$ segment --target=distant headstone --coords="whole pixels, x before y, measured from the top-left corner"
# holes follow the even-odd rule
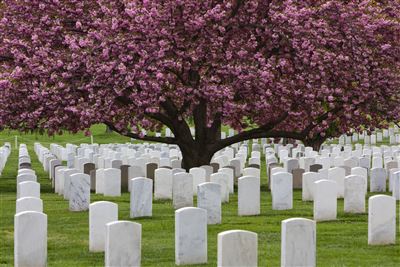
[[[142,178],[134,178],[130,180],[131,185],[130,200],[130,218],[145,217],[152,217],[152,200],[153,184],[153,180],[148,178],[140,177]]]
[[[206,182],[198,185],[198,191],[197,204],[198,208],[205,209],[207,212],[207,224],[221,224],[221,185],[216,183],[210,182]]]
[[[249,176],[245,176],[238,179],[238,216],[256,215],[260,214],[260,179],[253,177]]]
[[[314,204],[314,220],[319,221],[324,221],[335,220],[337,216],[337,185],[335,181],[327,180],[323,179],[316,182],[315,181]]]
[[[192,175],[188,173],[180,172],[181,173],[174,174],[173,177],[173,187],[172,191],[173,195],[173,205],[175,209],[177,209],[185,207],[189,207],[193,206],[193,177]]]
[[[90,176],[86,174],[78,173],[76,174],[71,175],[70,187],[69,198],[69,210],[72,211],[84,211],[89,209],[90,199]]]

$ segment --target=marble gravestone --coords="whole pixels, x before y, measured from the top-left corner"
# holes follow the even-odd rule
[[[90,199],[90,176],[86,174],[78,173],[76,174],[71,175],[70,185],[69,200],[69,210],[72,211],[84,211],[89,209]]]
[[[323,221],[336,220],[337,214],[337,185],[335,181],[327,180],[323,179],[316,182],[315,181],[314,202],[314,220],[319,221]]]
[[[248,231],[238,230],[231,230],[229,231],[225,231],[218,234],[218,239],[217,266],[222,267],[239,266],[254,267],[258,266],[258,237],[256,233]]]
[[[142,225],[134,222],[126,221],[115,221],[106,224],[105,256],[105,267],[126,267],[141,266],[141,241],[142,229]]]
[[[172,199],[172,170],[167,168],[159,168],[155,170],[154,187],[155,187],[154,192],[154,198],[157,199]]]
[[[260,178],[261,175],[260,170],[259,168],[249,167],[243,169],[243,176],[253,176],[259,178]]]
[[[370,192],[386,192],[386,178],[387,174],[385,169],[383,168],[372,168],[370,172]]]
[[[365,193],[364,189],[366,182],[366,178],[358,175],[350,175],[345,178],[344,203],[344,212],[351,213],[365,213]]]
[[[107,168],[109,169],[104,169],[104,196],[121,196],[121,171],[120,169],[112,168]]]
[[[344,182],[346,175],[346,173],[344,169],[339,167],[333,167],[335,168],[330,168],[328,171],[328,180],[330,180],[336,182],[337,188],[337,198],[343,198],[344,196]]]
[[[114,203],[106,201],[98,201],[90,204],[89,209],[89,251],[94,252],[103,252],[105,248],[106,230],[106,224],[118,220],[118,205]]]
[[[271,189],[272,201],[272,210],[285,210],[293,208],[293,193],[292,174],[287,172],[279,172],[272,175]]]
[[[207,211],[203,209],[191,207],[185,207],[175,211],[175,261],[176,265],[197,264],[207,263]]]
[[[100,168],[96,170],[96,179],[95,190],[96,194],[103,194],[104,192],[104,169],[102,168]]]
[[[16,214],[22,212],[26,211],[30,211],[43,212],[43,202],[40,198],[32,197],[24,197],[16,200]]]
[[[303,172],[302,183],[302,200],[305,201],[313,201],[314,197],[315,186],[315,182],[320,179],[320,177],[319,173],[315,172],[305,172],[304,174]]]
[[[238,216],[259,215],[260,213],[260,179],[250,176],[245,176],[238,179]]]
[[[234,170],[231,168],[224,168],[226,167],[218,169],[220,170],[217,171],[221,173],[226,173],[224,174],[228,175],[228,185],[229,193],[233,194],[234,192]]]
[[[282,221],[281,240],[281,266],[316,266],[316,222],[312,220],[301,218],[290,218]]]
[[[368,213],[368,245],[382,245],[395,244],[396,240],[396,201],[394,197],[385,195],[376,195],[369,198]]]
[[[111,168],[118,169],[120,169],[121,165],[123,164],[122,161],[123,160],[117,159],[113,160],[111,162]]]
[[[179,172],[181,173],[174,174],[173,177],[173,185],[172,189],[173,199],[173,205],[175,209],[177,209],[185,207],[192,207],[193,205],[193,177],[191,174],[183,172]]]
[[[400,171],[393,173],[393,182],[392,191],[392,195],[396,200],[400,200]]]
[[[206,182],[198,185],[198,190],[197,207],[203,209],[207,211],[207,224],[221,224],[221,185],[216,183],[210,182]]]
[[[78,169],[68,169],[64,171],[64,179],[63,192],[63,196],[65,200],[69,200],[70,190],[71,179],[71,175],[78,173],[80,173]]]
[[[152,200],[153,184],[153,180],[148,178],[140,177],[142,178],[134,178],[130,180],[131,185],[130,200],[130,218],[145,217],[152,217]]]
[[[40,198],[40,184],[36,182],[30,181],[25,181],[27,182],[22,182],[17,185],[17,199],[25,197],[33,197]]]
[[[43,267],[47,267],[47,215],[43,213],[34,211],[27,211],[18,213],[14,217],[14,266],[19,267],[28,266]]]
[[[224,203],[228,203],[229,201],[229,177],[227,174],[223,173],[215,173],[210,175],[210,182],[219,184],[221,187],[220,186],[221,196],[221,202]]]
[[[130,193],[130,185],[129,180],[133,178],[144,177],[145,177],[145,174],[143,170],[140,166],[132,165],[129,167],[128,174],[129,175],[128,182],[128,190]]]
[[[62,188],[64,184],[64,170],[68,169],[67,168],[66,166],[56,166],[55,168],[54,183],[54,187],[55,193],[59,194],[60,196]]]
[[[299,167],[299,160],[294,158],[290,158],[292,159],[286,159],[288,160],[284,161],[284,167],[286,172],[291,173],[294,169],[298,169]]]
[[[208,165],[203,165],[199,167],[202,168],[206,171],[206,182],[210,182],[210,176],[213,172],[214,170],[212,166]]]
[[[19,182],[23,182],[30,181],[37,182],[37,178],[36,174],[26,173],[22,173],[24,174],[19,174],[17,177],[17,184],[21,183]]]
[[[197,195],[197,187],[198,185],[203,183],[206,182],[206,170],[203,168],[198,167],[194,167],[189,170],[189,173],[192,174],[193,178],[193,194],[196,195]]]

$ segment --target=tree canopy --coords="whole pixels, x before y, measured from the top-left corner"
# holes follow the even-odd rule
[[[333,1],[323,0],[234,0],[228,1],[168,0],[162,1],[94,0],[90,1],[34,0],[5,0],[0,14],[0,122],[2,126],[20,130],[45,129],[51,134],[64,130],[75,131],[87,129],[94,123],[105,123],[117,132],[139,139],[180,145],[185,158],[202,158],[186,165],[198,165],[210,159],[213,153],[233,143],[258,137],[284,137],[303,139],[326,135],[333,127],[338,134],[354,129],[382,127],[399,116],[400,60],[400,5],[398,1],[348,0]],[[143,135],[142,129],[153,131],[167,125],[172,131],[175,137],[159,137]],[[240,132],[236,135],[220,140],[220,125],[229,125]],[[188,119],[194,119],[195,137],[190,135]]]

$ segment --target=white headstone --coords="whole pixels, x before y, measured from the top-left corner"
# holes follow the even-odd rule
[[[16,213],[18,213],[26,211],[30,211],[43,212],[43,202],[40,198],[34,197],[24,197],[16,200]]]
[[[238,179],[238,215],[241,216],[252,215],[256,215],[260,214],[260,180],[256,177],[249,176],[245,176]]]
[[[34,211],[24,211],[16,214],[14,218],[14,266],[19,267],[25,266],[46,267],[47,265],[47,215],[43,213]]]
[[[22,173],[17,176],[17,184],[21,182],[30,181],[37,182],[37,178],[36,174],[26,173]]]
[[[254,267],[258,266],[258,238],[256,233],[248,231],[238,230],[230,230],[218,234],[218,255],[217,266],[222,267],[238,266]]]
[[[369,198],[368,213],[368,245],[378,245],[395,244],[396,240],[396,201],[394,197],[383,195],[376,195]]]
[[[191,168],[189,171],[190,175],[191,173],[193,177],[193,194],[196,195],[197,195],[197,186],[202,183],[206,182],[206,171],[204,168],[196,167],[195,168]]]
[[[40,184],[36,182],[30,181],[25,181],[27,182],[22,182],[17,185],[17,199],[25,197],[33,197],[40,198]]]
[[[154,189],[154,198],[157,199],[172,199],[172,170],[167,168],[159,168],[155,170]]]
[[[344,212],[353,213],[365,213],[365,191],[366,177],[361,176],[357,175],[350,175],[345,178],[345,182],[344,205]]]
[[[179,172],[181,173],[174,174],[173,177],[173,205],[175,209],[177,209],[185,207],[192,207],[193,205],[193,177],[191,174],[183,172]]]
[[[88,210],[90,202],[90,176],[86,174],[80,173],[75,174],[71,175],[70,185],[69,202],[69,210],[72,211],[83,211]]]
[[[90,204],[89,209],[89,251],[96,252],[102,252],[105,250],[106,228],[106,224],[118,220],[118,205],[114,203],[106,201],[98,201]]]
[[[198,264],[207,263],[207,211],[203,209],[191,207],[185,207],[175,211],[175,261],[176,265],[193,264]]]
[[[337,193],[338,193],[337,197],[339,198],[343,198],[344,196],[344,180],[346,175],[345,173],[345,169],[344,169],[340,167],[333,167],[335,168],[330,168],[328,172],[328,180],[332,180],[332,181],[336,182],[337,188]]]
[[[229,177],[228,175],[224,173],[219,172],[210,175],[210,182],[219,184],[221,187],[221,201],[222,203],[226,203],[229,202]]]
[[[373,192],[386,192],[386,170],[383,168],[373,168],[371,169],[370,180],[370,191]]]
[[[232,195],[234,192],[234,170],[230,168],[224,168],[226,167],[218,169],[218,172],[224,173],[228,175],[228,185],[229,191]]]
[[[96,170],[96,179],[95,190],[96,194],[103,194],[104,192],[104,169],[102,168],[100,168]]]
[[[104,169],[104,196],[121,196],[121,169],[109,168],[108,169]]]
[[[140,178],[134,178],[130,180],[131,185],[130,200],[130,218],[143,217],[152,217],[152,200],[153,184],[153,180],[146,178],[142,177]]]
[[[293,208],[293,177],[291,173],[284,172],[280,172],[272,175],[271,185],[272,205],[272,210],[285,210]]]
[[[140,266],[141,262],[141,242],[142,228],[141,224],[133,222],[127,221],[114,221],[106,224],[105,258],[105,267],[127,267]]]
[[[320,177],[319,173],[313,172],[304,172],[302,178],[302,200],[305,201],[313,201],[314,197],[315,186],[315,182],[320,179]]]
[[[197,204],[198,208],[205,209],[207,212],[207,224],[221,224],[221,185],[216,183],[211,182],[201,183],[203,184],[198,185],[198,191]]]
[[[290,218],[282,221],[281,241],[281,266],[316,266],[316,225],[315,221],[307,219],[301,218]]]
[[[79,173],[79,170],[77,169],[68,169],[64,171],[64,183],[62,191],[63,195],[65,200],[69,200],[70,190],[71,179],[71,175],[78,173]]]
[[[337,215],[337,185],[335,181],[327,180],[323,179],[316,182],[315,181],[314,202],[314,220],[319,221],[324,221],[335,220]]]

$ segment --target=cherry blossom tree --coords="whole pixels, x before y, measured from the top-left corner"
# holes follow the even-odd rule
[[[119,0],[66,1],[62,0],[5,0],[0,13],[0,122],[2,127],[23,130],[43,130],[51,134],[88,129],[92,124],[104,123],[117,133],[141,140],[176,144],[181,148],[185,168],[207,164],[215,152],[234,143],[255,138],[270,137],[292,138],[306,141],[329,135],[336,135],[353,129],[383,127],[389,120],[399,120],[400,9],[398,1],[356,0],[248,0],[213,1],[184,0],[143,1]],[[236,135],[221,140],[221,125],[227,125],[239,131]],[[174,133],[174,137],[159,137],[143,133],[157,131],[167,126]],[[195,136],[191,134],[189,120],[194,124]]]

